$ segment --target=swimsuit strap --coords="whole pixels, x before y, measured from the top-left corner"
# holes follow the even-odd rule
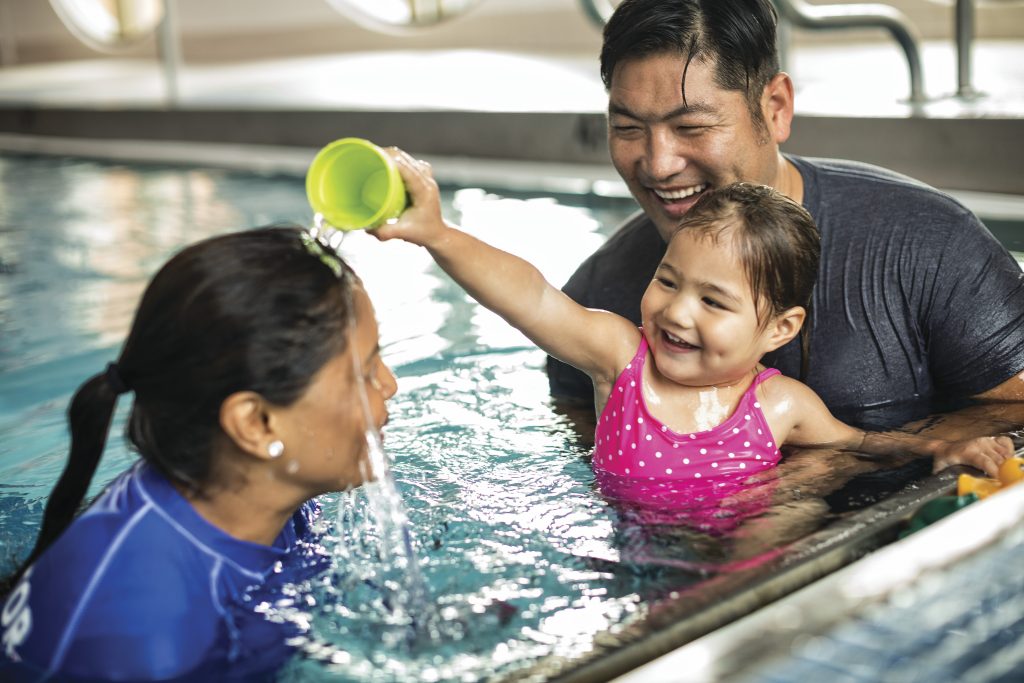
[[[781,371],[775,368],[768,368],[758,373],[740,400],[742,405],[744,403],[749,404],[756,403],[758,400],[756,393],[757,388],[766,381],[777,375],[782,375]]]
[[[758,386],[767,380],[777,375],[782,375],[781,371],[775,368],[767,368],[759,373],[754,379],[748,390],[749,391],[753,391]]]
[[[646,361],[646,355],[649,348],[642,326],[639,330],[641,335],[640,345],[639,344],[635,355],[632,362],[636,362],[638,361],[642,363]]]

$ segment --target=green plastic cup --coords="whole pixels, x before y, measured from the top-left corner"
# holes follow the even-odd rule
[[[319,151],[309,167],[306,178],[306,190],[310,205],[332,227],[343,230],[374,228],[400,215],[406,205],[406,193],[399,171],[392,160],[383,150],[367,140],[358,138],[343,138],[329,144]]]

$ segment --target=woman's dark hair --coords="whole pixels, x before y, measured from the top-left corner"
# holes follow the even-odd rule
[[[601,77],[606,88],[610,88],[615,69],[623,60],[647,57],[669,53],[685,57],[685,64],[680,85],[685,103],[685,71],[694,59],[713,65],[716,83],[724,89],[744,92],[754,123],[761,127],[764,123],[759,103],[764,87],[780,71],[776,39],[777,16],[772,0],[623,0],[604,27],[600,64]]]
[[[120,356],[107,370],[88,379],[76,392],[67,411],[72,440],[68,462],[47,503],[39,536],[32,552],[10,581],[9,587],[59,537],[78,511],[103,451],[118,394],[130,389],[135,394],[126,434],[138,454],[169,479],[197,492],[210,482],[213,446],[222,433],[219,422],[221,404],[229,395],[244,390],[256,392],[272,404],[285,406],[297,401],[322,365],[346,348],[354,276],[337,254],[295,225],[232,233],[207,239],[183,249],[161,268],[145,290]]]
[[[724,187],[705,192],[683,218],[676,232],[693,231],[717,240],[724,231],[730,230],[751,287],[758,313],[759,324],[765,325],[771,317],[791,307],[802,306],[810,317],[813,288],[817,278],[820,256],[820,234],[812,217],[801,205],[768,186],[739,182]],[[808,370],[810,319],[801,328],[801,378],[805,378]]]

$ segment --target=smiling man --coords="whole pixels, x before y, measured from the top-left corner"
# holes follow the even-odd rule
[[[612,162],[642,209],[580,266],[563,290],[584,306],[611,310],[639,323],[639,302],[665,252],[667,239],[702,192],[740,180],[770,185],[803,205],[814,218],[822,235],[822,260],[811,309],[810,349],[795,340],[765,357],[765,364],[805,380],[840,418],[870,426],[895,426],[971,397],[1024,401],[1024,277],[1015,261],[968,209],[939,191],[891,171],[851,161],[805,158],[780,153],[793,121],[794,89],[789,75],[779,71],[775,12],[770,0],[624,0],[605,27],[600,70],[609,94],[608,137]],[[549,358],[548,371],[554,396],[591,398],[591,383],[575,370]]]

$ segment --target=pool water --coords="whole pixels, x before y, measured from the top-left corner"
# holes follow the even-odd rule
[[[348,235],[341,250],[364,281],[380,320],[382,354],[399,379],[384,439],[408,522],[406,533],[424,583],[420,594],[393,562],[376,562],[364,494],[324,496],[323,548],[334,556],[330,570],[289,591],[290,599],[266,606],[269,615],[301,625],[300,653],[279,675],[287,681],[452,681],[523,676],[543,661],[573,660],[675,596],[711,578],[769,560],[793,541],[927,471],[914,463],[885,477],[889,486],[845,489],[828,483],[776,497],[776,481],[751,490],[769,503],[755,513],[737,506],[729,533],[718,534],[685,525],[650,525],[634,511],[604,499],[596,486],[589,460],[593,417],[555,407],[548,395],[543,353],[495,315],[479,306],[439,270],[424,250],[398,242],[382,244],[362,232]],[[28,551],[37,531],[43,503],[64,465],[68,446],[64,410],[76,386],[116,357],[147,278],[183,245],[216,233],[278,222],[312,223],[301,178],[153,165],[122,166],[78,159],[0,156],[0,572],[7,573]],[[491,243],[525,257],[557,284],[635,207],[631,202],[590,197],[548,198],[465,187],[444,189],[444,213]],[[135,459],[121,439],[128,401],[122,401],[90,497]],[[836,466],[835,478],[865,470],[851,456],[848,467]]]
[[[318,603],[311,636],[349,652],[345,675],[311,658],[296,665],[302,681],[320,671],[330,680],[362,680],[385,671],[414,680],[451,678],[515,668],[540,656],[587,647],[590,638],[638,608],[643,587],[631,577],[616,577],[607,570],[619,557],[613,542],[614,511],[594,492],[586,451],[568,420],[550,407],[541,352],[445,279],[422,251],[401,243],[383,245],[362,233],[349,236],[342,249],[364,281],[380,317],[383,353],[400,381],[385,436],[397,483],[406,503],[412,538],[438,615],[438,637],[408,648],[408,662],[400,664],[392,648],[381,648],[389,631],[402,632],[406,627],[362,606],[374,603],[362,590],[345,612]],[[75,159],[0,157],[0,483],[0,571],[7,572],[31,549],[45,499],[64,466],[68,443],[64,411],[74,389],[116,356],[148,277],[178,248],[211,234],[270,223],[312,221],[300,178],[153,166],[127,167]],[[446,212],[502,245],[551,243],[551,250],[526,252],[555,282],[566,279],[573,264],[601,243],[600,225],[615,225],[631,206],[567,206],[549,199],[497,196],[478,189],[446,190]],[[122,400],[90,497],[134,459],[121,438],[128,405]],[[346,576],[334,574],[322,596],[343,598]],[[341,496],[326,496],[325,519],[334,520]]]

